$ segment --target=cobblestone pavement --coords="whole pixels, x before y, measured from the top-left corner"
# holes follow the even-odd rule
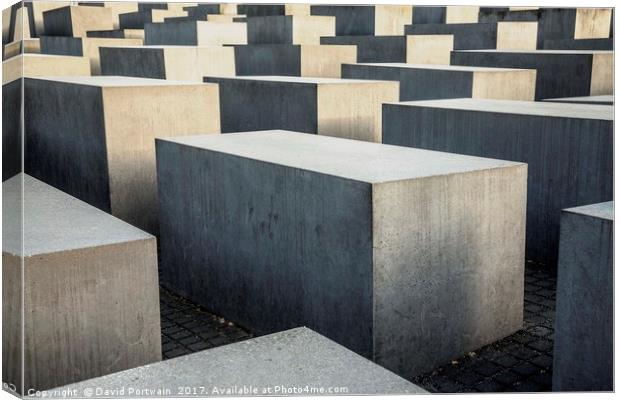
[[[526,263],[525,290],[524,329],[506,338],[468,354],[430,373],[415,377],[412,381],[432,392],[538,392],[551,390],[551,375],[553,346],[556,275],[546,267]],[[161,304],[162,342],[163,359],[170,358],[247,339],[253,336],[243,329],[202,309],[194,304],[162,288],[160,292]]]

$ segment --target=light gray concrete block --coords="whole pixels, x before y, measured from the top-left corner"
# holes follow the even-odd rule
[[[604,105],[614,105],[614,95],[600,95],[598,96],[590,96],[574,97],[558,98],[546,99],[543,101],[552,102],[564,103],[575,104],[581,104]]]
[[[9,387],[15,387],[18,393],[31,394],[33,390],[47,389],[158,361],[161,357],[157,247],[154,237],[27,175],[19,174],[3,183],[3,321],[3,382]]]
[[[258,333],[268,333],[305,325],[404,377],[411,377],[518,330],[522,326],[526,166],[522,164],[285,131],[268,131],[157,140],[157,164],[161,227],[162,285]]]
[[[185,395],[205,397],[216,396],[290,396],[339,394],[344,395],[395,394],[411,394],[426,393],[422,389],[363,358],[307,328],[297,328],[157,363],[59,388],[55,392],[69,391],[79,396],[92,389],[93,397],[103,397],[97,391],[125,388],[124,395],[132,397],[147,397],[152,390],[158,390],[163,394],[179,397]]]
[[[528,185],[527,258],[554,266],[557,256],[560,210],[567,207],[613,199],[613,107],[590,105],[472,99],[451,99],[383,104],[383,143],[523,162],[528,163],[529,171]]]
[[[562,215],[558,270],[553,376],[553,391],[614,391],[614,333],[614,273],[613,260],[614,202],[607,202],[563,210]]]

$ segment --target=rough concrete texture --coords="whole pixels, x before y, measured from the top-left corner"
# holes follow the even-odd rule
[[[453,51],[449,62],[454,65],[464,65],[494,67],[537,69],[536,94],[536,100],[558,97],[567,97],[609,94],[613,94],[613,52],[598,51],[560,50],[516,51],[478,50],[471,51]]]
[[[46,11],[60,8],[71,5],[69,1],[28,1],[24,3],[28,11],[28,17],[30,28],[31,37],[38,37],[45,34],[43,14]]]
[[[567,39],[545,40],[543,47],[544,49],[557,50],[605,50],[612,51],[614,46],[613,38],[601,38],[597,39]]]
[[[406,38],[406,63],[413,64],[436,64],[449,65],[451,53],[454,47],[454,35],[408,35]]]
[[[406,62],[407,52],[407,43],[406,36],[338,36],[334,37],[321,37],[321,44],[344,45],[357,45],[357,62],[366,63],[386,63],[393,62],[402,63]]]
[[[386,35],[404,35],[404,25],[411,22],[412,14],[412,6],[408,5],[386,5],[382,4],[370,5],[313,5],[310,5],[310,14],[320,16],[334,16],[336,19],[336,35],[340,36],[373,35],[381,36]]]
[[[613,258],[614,202],[607,202],[563,210],[562,215],[558,269],[558,282],[553,373],[553,391],[613,391],[614,387],[614,337],[613,333],[614,309],[614,275]]]
[[[115,38],[140,39],[144,40],[144,29],[116,29],[112,30],[87,31],[87,37],[98,38]]]
[[[132,397],[147,397],[151,391],[159,389],[163,395],[167,390],[169,396],[196,395],[201,397],[244,396],[324,395],[409,394],[427,393],[422,389],[376,365],[307,328],[298,328],[229,345],[90,380],[74,385],[58,388],[58,392],[67,391],[76,391],[79,397],[87,389],[103,388],[111,390],[124,387],[126,391],[133,387],[135,393],[125,393]],[[179,387],[191,389],[188,393],[179,392]],[[201,392],[192,394],[192,389]]]
[[[388,104],[383,105],[383,143],[524,162],[529,165],[526,257],[532,260],[553,266],[557,260],[560,209],[577,205],[610,200],[613,196],[613,107],[589,105],[468,99],[454,99]]]
[[[26,151],[26,172],[84,201],[152,233],[157,233],[157,196],[155,182],[154,138],[193,134],[197,132],[218,133],[220,129],[218,87],[209,84],[126,77],[80,77],[25,79]]]
[[[90,62],[90,70],[92,75],[101,75],[100,54],[100,47],[131,46],[139,46],[143,44],[143,40],[138,38],[132,39],[86,37],[76,38],[55,36],[44,36],[40,38],[41,52],[45,54],[80,56],[86,57]]]
[[[238,76],[253,75],[272,75],[317,77],[340,78],[343,63],[356,63],[357,53],[356,46],[350,45],[239,45],[234,48],[236,72]]]
[[[267,16],[263,17],[251,17],[247,19],[248,44],[312,44],[319,45],[321,36],[335,36],[336,24],[336,17],[328,16]]]
[[[30,53],[19,54],[2,62],[2,79],[3,85],[23,77],[54,76],[86,76],[90,75],[90,65],[89,61],[86,57],[54,55]]]
[[[308,133],[360,140],[381,142],[381,103],[398,100],[398,82],[381,81],[275,76],[254,76],[229,78],[205,77],[205,82],[217,83],[220,88],[220,103],[222,132],[226,133],[256,130],[285,129]]]
[[[229,22],[181,21],[179,22],[155,23],[149,23],[145,24],[145,45],[188,45],[192,46],[238,44],[247,44],[247,28],[246,23],[238,22]]]
[[[522,100],[534,100],[536,70],[527,70],[441,65],[421,64],[389,63],[342,64],[342,77],[349,79],[367,79],[400,81],[400,101],[469,97],[478,98]]]
[[[27,175],[19,174],[3,183],[3,229],[6,234],[3,243],[3,289],[5,300],[19,300],[3,302],[3,317],[7,321],[19,320],[23,310],[23,321],[3,331],[3,346],[8,354],[18,354],[23,351],[23,389],[21,385],[22,371],[11,363],[3,364],[3,383],[19,382],[18,393],[47,389],[127,369],[161,360],[161,354],[156,241],[154,237]]]
[[[497,22],[497,42],[495,48],[499,50],[536,50],[537,46],[538,22],[534,21],[505,21],[503,22]]]
[[[416,24],[453,24],[474,23],[478,23],[479,7],[475,6],[413,6],[413,18],[411,23]]]
[[[101,7],[67,6],[50,10],[43,12],[43,19],[45,35],[54,36],[85,37],[87,30],[101,30],[114,29],[114,19],[110,8]]]
[[[3,59],[7,59],[19,54],[28,53],[40,53],[40,47],[39,38],[33,39],[25,39],[18,41],[8,43],[4,46]]]
[[[122,14],[119,15],[119,29],[144,29],[146,23],[160,23],[164,22],[165,18],[176,17],[188,17],[188,12],[180,10],[156,9],[152,9],[147,11],[140,11]]]
[[[21,106],[22,102],[22,80],[17,79],[3,85],[2,90],[2,182],[12,177],[22,171],[22,110]]]
[[[487,23],[453,23],[449,24],[421,24],[405,25],[405,35],[454,35],[454,50],[483,49],[492,49],[496,48],[497,36],[497,24]]]
[[[614,105],[614,95],[601,95],[599,96],[588,96],[576,97],[564,98],[546,99],[542,101],[579,104],[608,105]]]
[[[226,134],[212,138],[200,136],[157,141],[158,185],[160,192],[162,271],[162,285],[260,334],[305,325],[389,369],[403,376],[412,376],[515,331],[522,325],[523,271],[526,166],[522,164],[282,131]]]
[[[220,14],[228,14],[247,15],[248,17],[261,16],[284,15],[285,8],[284,4],[242,4],[224,3],[220,3]]]
[[[233,47],[213,46],[130,46],[126,47],[100,47],[101,75],[129,76],[160,79],[179,80],[202,82],[203,77],[207,75],[224,76],[235,76],[235,51]]]

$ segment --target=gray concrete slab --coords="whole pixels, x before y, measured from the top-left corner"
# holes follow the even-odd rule
[[[387,104],[383,105],[383,143],[524,162],[528,163],[528,209],[526,254],[529,259],[555,266],[557,256],[560,209],[581,204],[610,200],[613,196],[613,107],[605,106],[543,102],[526,102],[471,99],[453,99]]]
[[[336,18],[331,16],[288,16],[275,16],[253,17],[247,18],[247,24],[248,44],[320,44],[320,36],[335,36],[336,26]]]
[[[485,49],[495,49],[497,40],[497,24],[493,23],[472,23],[450,24],[441,23],[433,24],[415,24],[405,26],[405,35],[423,35],[427,34],[438,35],[436,34],[444,35],[449,34],[454,35],[454,50]]]
[[[569,50],[613,50],[614,46],[613,38],[599,38],[597,39],[549,39],[544,41],[543,48],[546,49]]]
[[[553,391],[612,391],[614,387],[614,369],[613,352],[614,346],[613,323],[614,317],[613,260],[614,202],[607,202],[562,210],[558,272],[558,281],[553,372]]]
[[[21,122],[23,114],[21,110],[23,81],[18,79],[3,85],[2,90],[2,178],[3,182],[22,171],[22,126]]]
[[[132,397],[147,397],[153,391],[159,390],[162,395],[174,396],[193,395],[204,397],[232,395],[241,396],[327,395],[332,394],[362,395],[377,394],[416,394],[427,392],[307,328],[298,328],[213,349],[90,380],[74,385],[58,388],[48,394],[55,398],[53,392],[72,391],[79,396],[91,389],[94,397],[107,397],[96,391],[124,389],[126,395]],[[179,391],[179,387],[188,388],[189,392]],[[190,391],[194,389],[201,391],[195,394]]]
[[[599,96],[592,96],[572,97],[549,99],[545,99],[542,101],[551,102],[556,102],[574,104],[581,104],[604,105],[614,105],[614,95],[601,95]]]
[[[517,163],[485,159],[284,131],[273,131],[157,140],[158,182],[161,216],[162,285],[259,334],[305,325],[402,376],[410,377],[520,329],[523,315],[523,268],[526,165]]]
[[[145,31],[145,45],[188,45],[192,46],[201,45],[208,45],[247,44],[247,32],[246,23],[238,22],[184,21],[176,22],[154,23],[146,23],[144,27]]]
[[[407,43],[406,36],[345,36],[339,35],[335,37],[321,37],[321,44],[344,45],[357,45],[357,62],[364,63],[405,63],[407,56]]]
[[[7,355],[3,357],[3,383],[15,386],[18,393],[26,394],[107,374],[161,360],[161,352],[156,239],[142,231],[27,175],[19,174],[3,183],[3,291],[9,301],[3,302],[3,319],[18,322],[3,330],[3,346]],[[14,361],[13,355],[22,358],[23,370]]]
[[[369,5],[311,5],[311,15],[324,16],[336,16],[336,35],[340,36],[359,35],[375,35],[375,6]]]

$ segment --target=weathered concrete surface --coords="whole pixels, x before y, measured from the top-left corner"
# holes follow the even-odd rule
[[[405,35],[454,35],[454,50],[484,49],[495,49],[497,40],[497,24],[487,23],[453,23],[449,24],[421,24],[405,25]]]
[[[561,227],[558,272],[553,371],[553,391],[614,391],[614,274],[613,259],[614,205],[613,201],[563,210]]]
[[[188,45],[192,46],[238,44],[247,44],[247,28],[246,23],[238,22],[233,22],[229,23],[223,22],[190,21],[181,21],[179,22],[153,23],[145,25],[145,45]]]
[[[342,77],[349,79],[391,80],[400,82],[400,101],[469,97],[478,98],[519,100],[534,100],[536,70],[491,68],[459,66],[423,64],[388,63],[381,64],[361,64],[342,64]]]
[[[158,186],[160,190],[162,285],[260,334],[305,325],[402,376],[413,376],[520,329],[523,309],[523,258],[527,167],[522,164],[283,131],[228,134],[215,137],[199,136],[157,141]]]
[[[481,50],[474,50],[470,51],[455,51],[451,53],[450,64],[457,65],[533,69],[537,69],[536,100],[558,97],[570,97],[609,94],[613,94],[613,52],[598,51],[560,50],[513,51]]]
[[[324,16],[334,16],[336,19],[336,35],[341,36],[374,35],[380,36],[389,35],[404,35],[404,25],[411,22],[412,16],[412,6],[400,5],[313,5],[309,6],[311,15]]]
[[[218,4],[201,3],[193,6],[184,7],[183,10],[187,11],[189,17],[197,18],[202,17],[209,14],[220,14],[220,5]]]
[[[23,351],[24,394],[31,390],[47,389],[158,361],[161,353],[156,241],[154,237],[29,176],[20,174],[3,183],[3,222],[7,221],[3,243],[3,292],[8,292],[6,299],[15,298],[14,292],[23,289],[22,302],[3,302],[4,321],[14,321],[23,310],[23,324],[3,330],[3,346],[9,354]],[[13,364],[3,364],[3,382],[14,383],[23,372]],[[23,199],[23,225],[19,223],[22,209],[19,199]],[[23,342],[14,333],[23,329]]]
[[[538,22],[534,21],[506,21],[497,23],[497,43],[495,48],[499,50],[536,50],[537,46]]]
[[[24,77],[53,76],[90,76],[90,67],[88,59],[84,57],[51,55],[45,54],[27,53],[25,54],[20,54],[2,62],[2,79],[3,85],[12,81],[20,79]]]
[[[557,260],[560,209],[613,199],[613,107],[588,105],[467,99],[455,99],[388,104],[383,105],[383,142],[398,145],[508,160],[527,162],[529,171],[526,256],[530,259],[553,266]]]
[[[311,11],[310,4],[292,3],[286,3],[285,6],[285,15],[311,15]]]
[[[54,9],[43,12],[43,16],[45,35],[52,36],[86,37],[86,30],[103,30],[114,29],[114,22],[111,9],[103,7],[70,6]]]
[[[243,15],[231,14],[210,14],[206,15],[206,21],[219,22],[247,22],[247,16]]]
[[[414,24],[452,24],[475,23],[479,23],[478,16],[480,7],[474,6],[414,6],[412,22]]]
[[[126,387],[126,395],[133,397],[148,397],[151,390],[161,389],[161,394],[168,390],[174,397],[179,387],[204,388],[198,395],[202,397],[243,396],[325,395],[346,391],[347,395],[388,394],[418,394],[426,391],[363,358],[307,328],[296,328],[285,331],[173,359],[59,388],[57,392],[68,391],[77,391],[78,395],[89,389],[101,388],[110,389]],[[129,388],[134,388],[134,393],[128,393]]]
[[[356,63],[357,53],[356,46],[350,45],[240,45],[234,47],[235,56],[236,74],[240,76],[253,75],[271,75],[294,76],[321,77],[340,78],[343,63]]]
[[[614,105],[614,95],[601,95],[599,96],[592,96],[574,97],[566,98],[544,99],[543,101],[551,102],[555,102],[577,104],[582,104],[605,105]]]
[[[389,63],[393,62],[402,63],[406,62],[407,56],[407,41],[406,36],[338,36],[334,37],[321,37],[321,44],[344,45],[357,45],[357,62],[364,63]]]
[[[155,169],[154,138],[193,134],[197,132],[216,133],[220,132],[218,89],[217,85],[138,78],[101,76],[81,78],[77,77],[25,79],[25,116],[26,145],[25,164],[27,173],[115,216],[152,233],[157,233],[157,196],[155,182]]]
[[[248,17],[261,16],[284,15],[285,8],[285,4],[242,4],[224,3],[220,3],[220,14],[230,14],[247,15]]]
[[[126,39],[110,38],[88,37],[75,38],[65,37],[44,36],[40,38],[41,52],[45,54],[65,55],[76,56],[84,56],[89,60],[91,75],[101,75],[100,52],[100,47],[129,46],[139,46],[143,44],[143,39]]]
[[[113,30],[87,31],[87,37],[92,38],[115,38],[119,39],[123,38],[132,39],[140,39],[144,40],[144,29],[115,29]]]
[[[41,35],[45,34],[43,13],[47,11],[71,5],[69,1],[28,1],[24,3],[28,11],[28,16],[31,34],[31,37],[38,37]]]
[[[601,38],[597,39],[567,39],[545,40],[543,45],[543,49],[558,50],[613,50],[613,38]]]
[[[266,16],[262,17],[251,17],[247,19],[247,26],[248,44],[312,44],[319,45],[321,36],[335,36],[336,28],[336,17],[330,16]]]
[[[235,52],[233,47],[213,46],[130,46],[126,47],[100,47],[101,69],[101,75],[129,76],[160,79],[193,81],[202,82],[204,76],[208,75],[223,76],[235,76]]]
[[[205,82],[218,83],[220,88],[220,103],[222,132],[226,133],[256,130],[285,129],[308,133],[360,140],[381,142],[381,103],[398,100],[398,83],[394,82],[361,80],[351,80],[328,78],[273,76],[232,77],[231,78],[205,77]]]
[[[23,116],[21,107],[22,99],[22,82],[19,78],[8,83],[3,83],[2,90],[2,180],[4,181],[12,177],[22,171],[22,125],[21,121]]]
[[[181,10],[155,9],[153,9],[146,11],[140,11],[122,14],[119,15],[119,29],[143,29],[147,23],[163,23],[165,18],[174,17],[185,17],[189,14],[185,11]]]
[[[413,64],[438,64],[449,65],[450,61],[451,53],[454,47],[454,35],[408,35],[406,38],[407,51],[406,56],[406,63]]]
[[[4,60],[20,54],[27,53],[40,53],[40,45],[38,37],[33,39],[25,39],[18,41],[8,43],[4,46],[3,59]]]

